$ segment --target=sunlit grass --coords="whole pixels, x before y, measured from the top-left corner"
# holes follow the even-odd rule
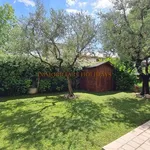
[[[64,99],[61,94],[47,95],[31,97],[30,96],[24,97],[18,97],[0,98],[0,109],[1,110],[0,117],[0,150],[99,150],[105,145],[143,123],[150,119],[150,101],[145,100],[141,99],[136,99],[133,94],[129,93],[116,93],[112,92],[97,94],[99,93],[91,93],[91,94],[79,92],[75,94],[79,96],[78,99],[70,101]]]

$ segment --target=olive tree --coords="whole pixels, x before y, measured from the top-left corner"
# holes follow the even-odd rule
[[[111,11],[107,13],[99,13],[99,15],[101,19],[101,34],[100,36],[101,42],[105,51],[117,52],[120,57],[120,59],[126,61],[131,62],[136,65],[135,66],[143,81],[143,87],[140,95],[149,94],[149,84],[148,86],[149,78],[149,72],[148,72],[150,53],[150,31],[149,33],[150,27],[150,1],[148,0],[113,0],[114,5],[114,9]],[[142,65],[143,61],[145,64],[145,70],[142,69]]]
[[[94,19],[89,15],[82,12],[74,14],[70,14],[63,10],[56,11],[51,9],[48,15],[39,0],[37,3],[35,12],[33,13],[27,18],[22,19],[21,26],[21,32],[19,37],[17,33],[19,44],[19,50],[21,53],[30,55],[36,58],[41,60],[41,62],[54,67],[58,69],[58,71],[65,71],[69,72],[74,70],[74,68],[77,64],[78,59],[83,52],[87,51],[91,51],[96,39],[97,26]],[[66,75],[68,83],[69,96],[74,96],[71,83],[71,79],[69,75]]]
[[[3,49],[3,47],[8,40],[9,39],[9,35],[11,31],[15,24],[15,20],[14,11],[12,7],[13,6],[8,5],[10,4],[6,4],[2,6],[0,6],[0,48]]]

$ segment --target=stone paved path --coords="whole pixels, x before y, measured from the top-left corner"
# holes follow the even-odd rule
[[[135,129],[121,137],[120,138],[105,146],[104,146],[102,150],[150,150],[150,121],[149,121]]]

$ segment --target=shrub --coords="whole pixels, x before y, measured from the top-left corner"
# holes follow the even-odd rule
[[[55,69],[45,65],[35,59],[27,58],[23,57],[25,58],[20,57],[18,58],[12,57],[8,57],[10,58],[2,59],[0,61],[0,95],[16,95],[27,94],[30,87],[37,87],[38,79],[38,73],[41,72],[56,72],[56,70]],[[39,90],[40,93],[60,91],[66,90],[67,88],[67,82],[65,78],[66,77],[54,77],[56,78],[40,79]]]
[[[113,59],[108,59],[108,61],[109,61],[113,64],[115,68],[113,74],[113,78],[115,82],[115,86],[116,90],[123,91],[129,91],[133,90],[135,82],[136,83],[137,83],[137,79],[135,74],[134,65],[133,63],[129,62],[124,62],[117,58],[111,58]]]
[[[39,91],[41,93],[49,92],[52,91],[51,84],[51,80],[41,80],[39,84],[38,92]]]
[[[136,82],[136,76],[133,74],[126,72],[122,70],[119,70],[119,68],[117,68],[114,70],[113,77],[115,81],[115,84],[116,90],[123,91],[129,91],[133,89],[134,85]]]

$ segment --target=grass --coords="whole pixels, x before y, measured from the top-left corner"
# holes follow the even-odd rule
[[[68,101],[63,98],[61,94],[33,96],[12,97],[2,98],[0,100],[0,150],[99,150],[105,145],[128,132],[134,128],[149,120],[150,118],[150,101],[142,99],[136,99],[132,93],[115,93],[113,92],[97,94],[99,93],[85,93],[77,92],[76,95],[80,95],[78,99],[72,101]]]

